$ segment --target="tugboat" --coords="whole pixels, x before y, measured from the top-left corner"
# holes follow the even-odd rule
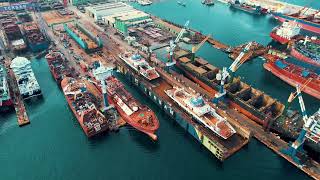
[[[213,0],[203,0],[201,3],[205,5],[210,6],[214,5],[214,4]]]

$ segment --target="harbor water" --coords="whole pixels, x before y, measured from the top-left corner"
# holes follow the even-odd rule
[[[177,124],[158,109],[155,105],[127,82],[127,89],[139,100],[154,110],[160,122],[160,127],[157,133],[159,138],[158,142],[153,142],[147,137],[128,126],[124,127],[117,133],[108,133],[89,140],[85,135],[69,108],[61,91],[51,76],[46,60],[32,60],[32,67],[43,92],[43,99],[33,101],[26,104],[31,124],[19,129],[14,113],[0,114],[0,161],[2,165],[0,172],[2,180],[14,180],[27,179],[38,180],[75,179],[79,180],[98,179],[194,179],[262,179],[286,179],[296,180],[309,179],[306,175],[270,150],[259,142],[254,139],[245,147],[225,161],[221,163]],[[212,7],[203,6],[200,1],[187,1],[186,7],[179,7],[175,1],[161,1],[147,7],[135,6],[157,16],[182,24],[187,20],[190,20],[190,26],[205,33],[211,33],[214,38],[231,45],[236,45],[247,41],[254,40],[266,45],[271,41],[268,34],[277,23],[269,17],[256,17],[246,13],[232,10],[224,4],[217,3]],[[290,93],[294,89],[270,74],[263,69],[261,59],[256,59],[243,65],[237,73],[247,82],[284,102]],[[206,45],[199,51],[198,55],[208,59],[210,63],[220,67],[231,65],[231,60],[223,53]],[[309,114],[314,113],[320,104],[318,100],[304,94],[305,103]],[[123,76],[117,75],[121,80],[126,82]],[[297,103],[293,107],[298,108]]]

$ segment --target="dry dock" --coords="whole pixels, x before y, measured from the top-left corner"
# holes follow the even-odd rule
[[[223,140],[215,135],[209,130],[190,117],[190,114],[184,111],[174,102],[166,95],[164,91],[171,88],[176,85],[182,86],[186,88],[197,86],[191,82],[185,82],[182,85],[177,78],[167,73],[161,69],[157,69],[161,77],[153,81],[148,81],[143,78],[129,67],[121,60],[117,58],[117,67],[121,73],[122,73],[147,96],[161,108],[165,112],[174,120],[188,132],[197,140],[203,145],[214,155],[220,160],[222,161],[226,159],[239,150],[249,142],[250,136],[250,132],[245,128],[240,128],[239,124],[235,122],[237,124],[231,124],[239,131],[227,140]]]

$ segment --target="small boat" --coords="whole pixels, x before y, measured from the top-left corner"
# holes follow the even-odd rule
[[[186,6],[186,3],[179,1],[177,1],[178,4],[184,7]]]

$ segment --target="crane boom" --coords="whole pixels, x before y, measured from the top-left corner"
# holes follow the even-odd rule
[[[243,50],[230,66],[229,69],[230,71],[234,72],[240,67],[243,62],[241,62],[241,60],[245,54],[250,48],[252,44],[252,42],[249,42],[245,47]]]
[[[174,41],[171,40],[169,44],[170,48],[169,46],[169,54],[170,58],[169,62],[166,63],[166,66],[171,66],[175,64],[175,62],[173,62],[173,53],[176,47],[178,42],[179,42],[186,30],[189,24],[189,19],[185,24],[184,26],[179,33]]]
[[[206,36],[197,46],[193,46],[192,49],[192,53],[196,53],[203,45],[210,37],[210,35]]]

